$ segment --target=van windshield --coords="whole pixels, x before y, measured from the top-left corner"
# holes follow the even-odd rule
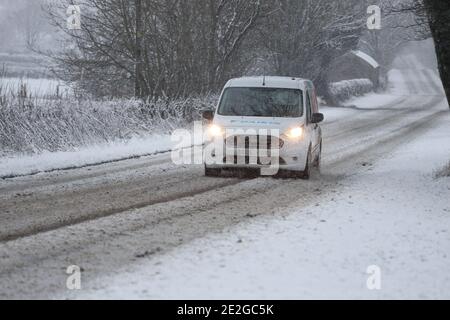
[[[224,93],[219,106],[218,114],[224,116],[238,116],[261,117],[279,117],[294,118],[303,116],[303,92],[298,89],[270,88],[246,88],[236,87],[234,88],[227,88]]]

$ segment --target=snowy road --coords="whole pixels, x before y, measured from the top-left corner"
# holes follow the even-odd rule
[[[429,132],[441,118],[448,119],[448,111],[441,88],[429,70],[409,71],[402,70],[393,75],[403,79],[404,86],[397,89],[395,98],[339,109],[326,109],[327,121],[323,124],[324,142],[323,168],[320,177],[316,174],[311,181],[264,178],[251,179],[225,178],[216,179],[204,177],[202,166],[177,166],[172,163],[168,154],[123,161],[91,167],[22,177],[0,181],[0,298],[48,298],[77,296],[66,289],[66,268],[72,264],[83,268],[83,289],[93,292],[108,286],[97,280],[110,275],[127,273],[143,260],[155,261],[174,249],[198,239],[244,223],[249,223],[256,217],[276,215],[280,212],[296,212],[302,207],[313,206],[334,193],[338,198],[340,187],[354,175],[364,175],[371,167],[399,148]]]

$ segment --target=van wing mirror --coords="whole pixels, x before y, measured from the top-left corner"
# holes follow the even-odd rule
[[[314,113],[312,116],[312,121],[310,121],[314,124],[317,124],[323,122],[324,120],[324,115],[321,113]]]
[[[203,119],[210,121],[212,121],[214,118],[214,112],[210,110],[206,110],[204,111],[203,111],[202,115]]]

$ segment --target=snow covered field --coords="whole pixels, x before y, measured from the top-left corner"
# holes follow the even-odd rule
[[[51,79],[13,78],[8,77],[6,78],[0,78],[0,85],[2,88],[3,92],[11,92],[17,95],[24,88],[26,89],[27,95],[34,97],[56,96],[57,92],[59,96],[67,96],[72,94],[70,87],[60,81]]]

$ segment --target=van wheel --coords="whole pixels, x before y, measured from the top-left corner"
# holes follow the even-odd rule
[[[312,155],[311,148],[310,146],[308,153],[308,155],[306,163],[306,167],[304,171],[303,172],[302,171],[301,178],[305,180],[309,180],[311,176],[311,167],[313,166],[312,163]]]
[[[315,161],[314,165],[318,170],[320,173],[322,158],[322,146],[323,142],[321,140],[319,148],[319,152]]]
[[[205,167],[205,176],[208,177],[219,177],[221,174],[221,169],[218,169]]]

